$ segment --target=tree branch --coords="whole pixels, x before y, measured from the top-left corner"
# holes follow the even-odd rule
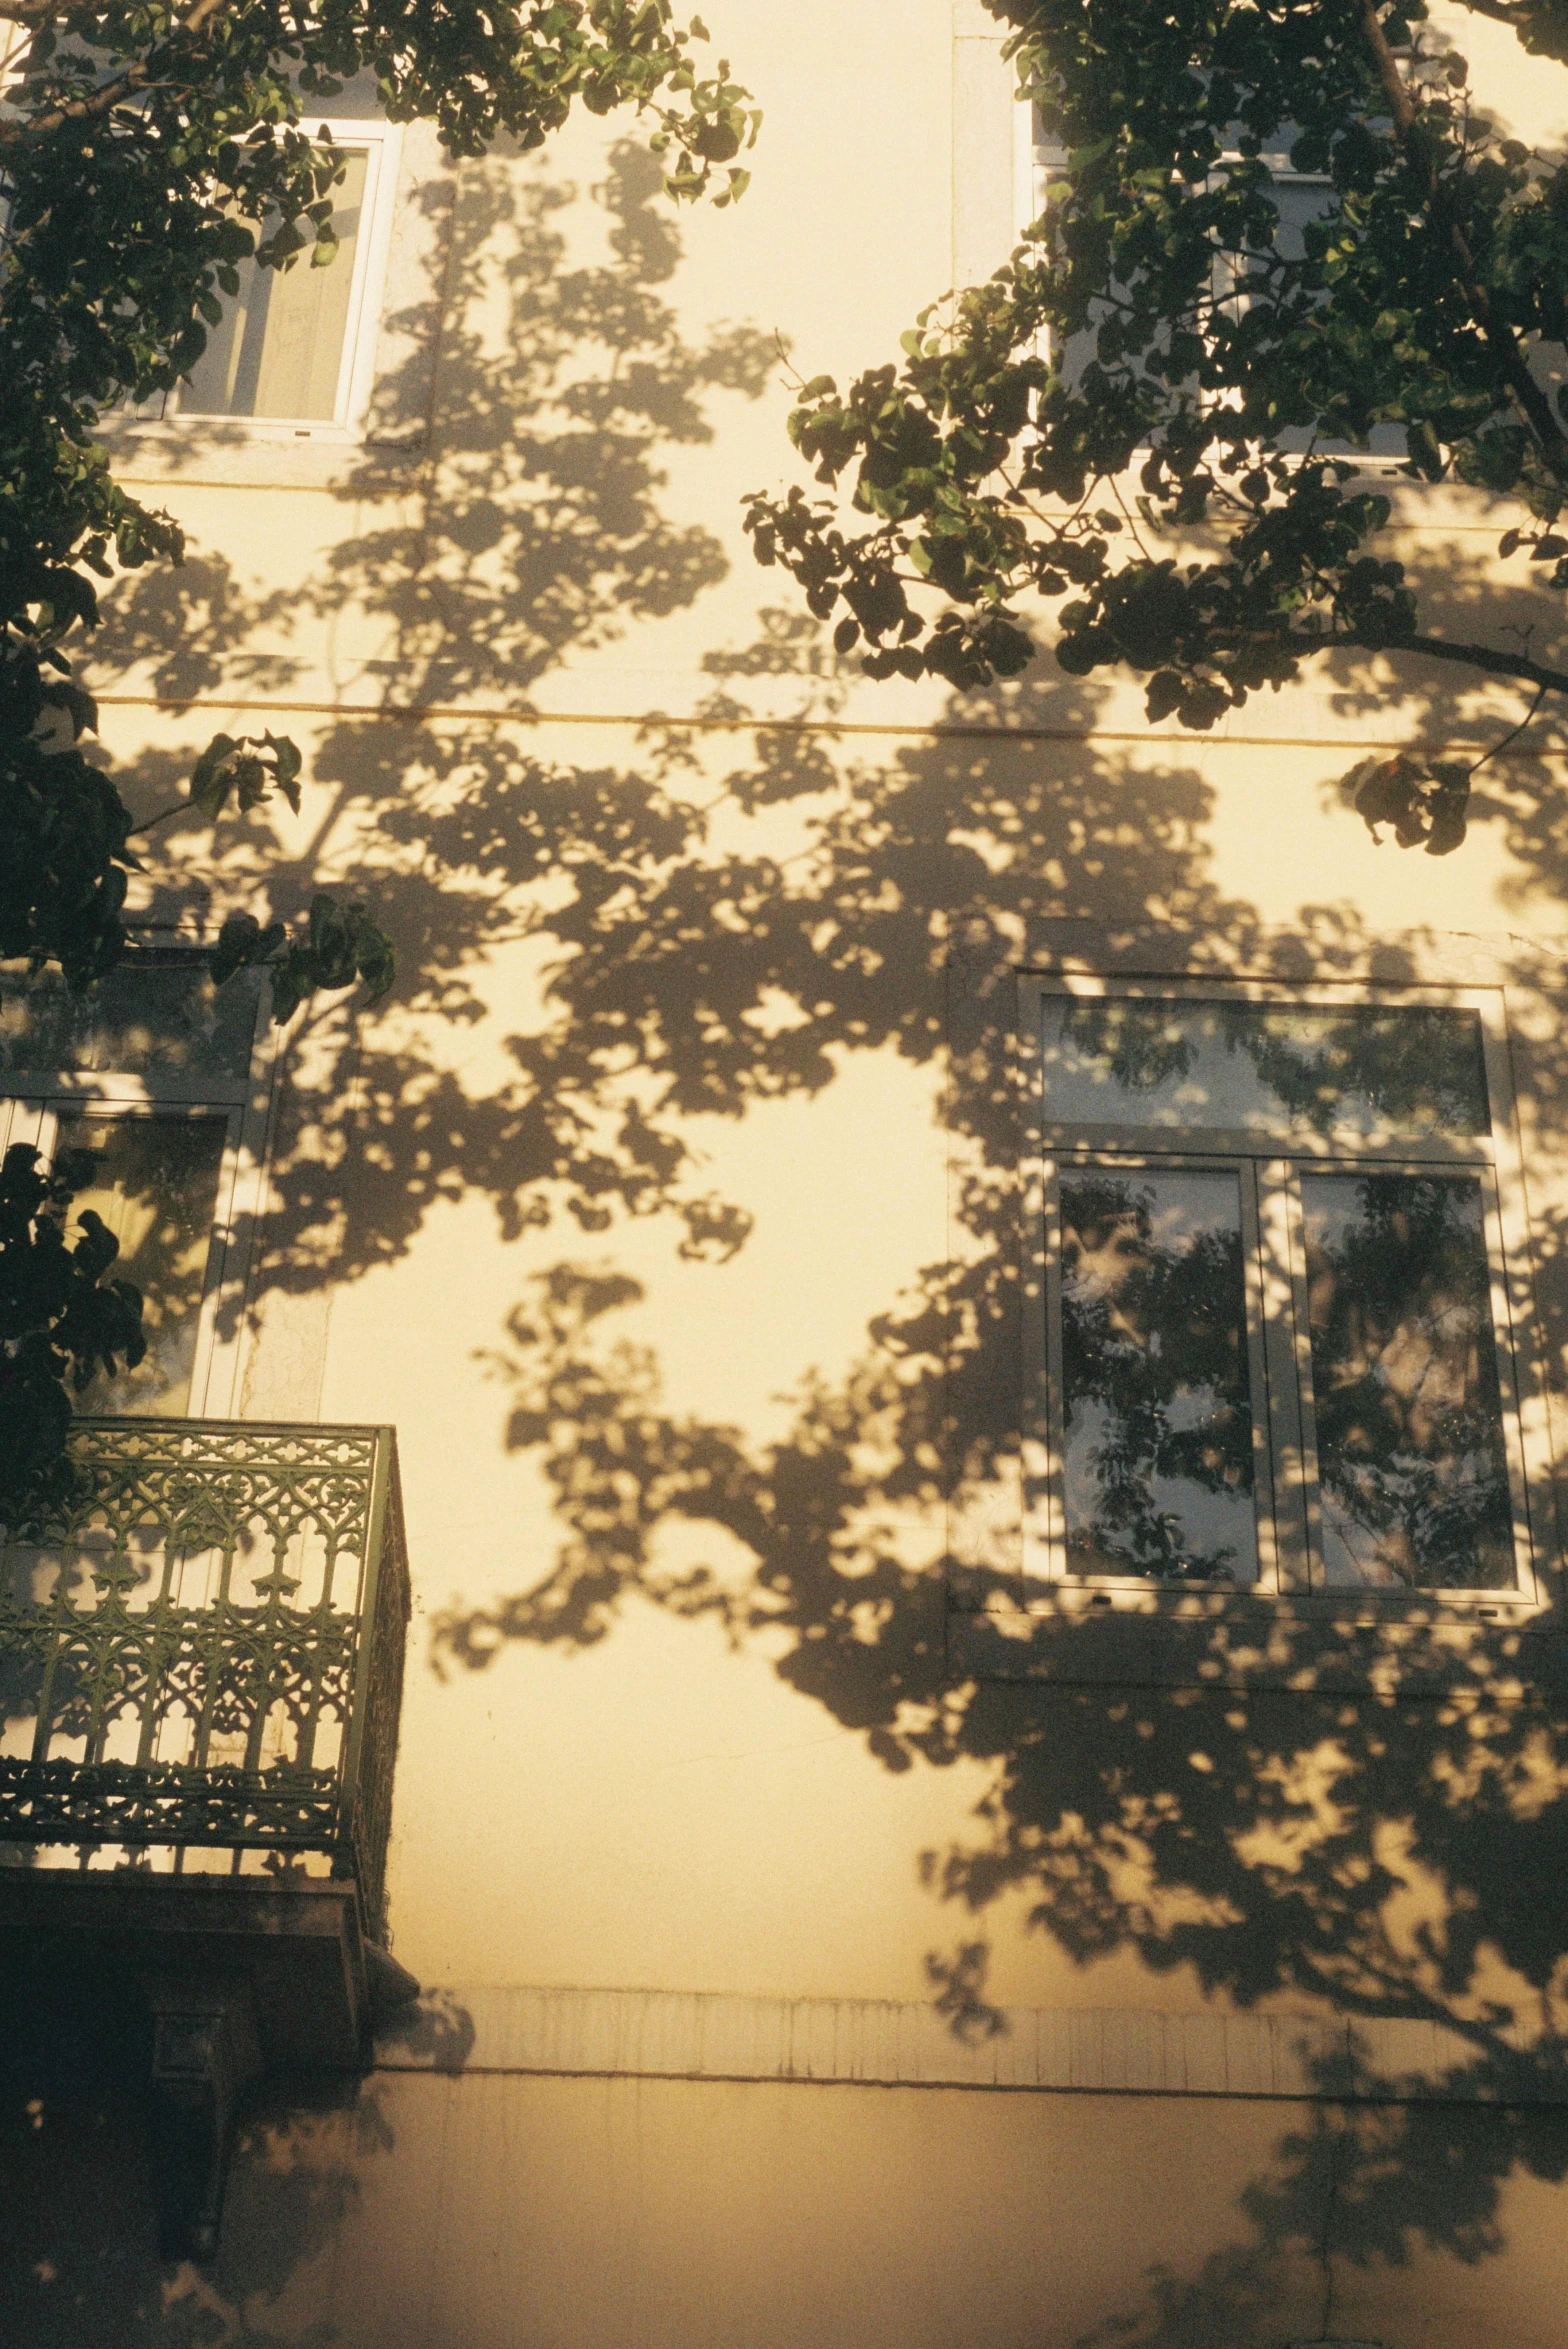
[[[1309,641],[1315,650],[1328,651],[1349,644],[1363,650],[1389,653],[1418,652],[1428,657],[1538,686],[1541,690],[1568,694],[1568,671],[1551,668],[1524,654],[1510,654],[1485,645],[1463,643],[1428,635],[1416,635],[1396,643],[1352,637],[1321,639],[1293,639],[1305,646]]]
[[[1494,312],[1489,293],[1477,275],[1473,253],[1458,221],[1450,217],[1447,223],[1449,240],[1461,267],[1465,288],[1485,337],[1500,362],[1515,398],[1534,430],[1543,456],[1555,474],[1568,480],[1568,435],[1555,417],[1546,396],[1531,374],[1514,330]],[[1401,146],[1406,148],[1417,119],[1416,107],[1382,28],[1376,0],[1361,0],[1362,21]],[[1442,197],[1434,162],[1428,170],[1428,196],[1435,212]]]
[[[171,804],[148,818],[128,828],[125,836],[129,839],[146,832],[183,812],[189,812],[193,804],[188,798]]]
[[[1538,713],[1549,687],[1543,684],[1538,687],[1529,709],[1523,717],[1483,754],[1470,770],[1471,781],[1484,765],[1498,756],[1525,733]]]
[[[1527,13],[1526,9],[1511,4],[1511,0],[1462,0],[1467,12],[1506,26],[1518,33],[1525,21]]]
[[[1362,20],[1384,92],[1388,99],[1397,137],[1403,145],[1416,120],[1416,109],[1383,31],[1377,11],[1377,0],[1362,0]]]
[[[121,73],[81,99],[72,100],[35,119],[0,123],[0,150],[34,142],[76,121],[89,121],[107,112],[131,93],[154,84],[154,68],[148,60],[137,59]],[[170,30],[166,40],[191,39],[231,0],[197,0],[185,18]],[[160,70],[157,77],[160,82],[165,78]],[[57,13],[51,6],[46,13]]]

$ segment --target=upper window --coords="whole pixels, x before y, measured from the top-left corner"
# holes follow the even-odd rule
[[[263,1113],[251,1080],[259,991],[256,974],[243,972],[215,990],[200,955],[140,955],[77,995],[50,972],[31,980],[14,967],[0,975],[0,1148],[29,1142],[51,1160],[72,1152],[82,1177],[69,1212],[68,1231],[83,1210],[95,1210],[120,1243],[114,1271],[143,1291],[147,1353],[140,1364],[111,1378],[101,1370],[76,1404],[84,1412],[223,1416],[233,1404],[236,1307],[242,1286],[239,1235],[254,1215]]]
[[[295,437],[349,438],[361,428],[370,395],[396,174],[398,134],[394,126],[362,120],[321,125],[345,157],[345,175],[331,193],[338,248],[330,265],[316,269],[305,254],[287,269],[262,268],[253,260],[239,265],[240,292],[223,302],[223,316],[189,378],[137,411],[143,422],[220,419]]]
[[[1045,139],[1035,105],[1020,99],[1015,106],[1014,163],[1015,237],[1020,238],[1045,210],[1051,185],[1065,176],[1066,151]],[[1333,182],[1326,174],[1301,173],[1292,168],[1286,152],[1266,154],[1278,220],[1275,250],[1287,261],[1303,260],[1307,225],[1330,209]],[[1281,451],[1369,459],[1385,463],[1403,459],[1407,447],[1403,424],[1374,424],[1365,447],[1296,426],[1282,427],[1275,437]],[[1244,254],[1217,256],[1213,281],[1214,299],[1237,311],[1247,306],[1247,259]],[[1072,338],[1064,355],[1067,380],[1074,381],[1093,356],[1093,335]]]
[[[1045,1309],[1034,1327],[1032,1565],[1055,1580],[1267,1591],[1537,1595],[1529,1539],[1508,1272],[1518,1264],[1505,1051],[1486,998],[1375,1002],[1326,989],[1305,1000],[1153,984],[1125,991],[1039,988],[1034,1042]]]

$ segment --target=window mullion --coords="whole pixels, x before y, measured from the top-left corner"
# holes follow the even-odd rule
[[[1045,1243],[1045,1302],[1047,1426],[1047,1470],[1045,1484],[1045,1505],[1048,1553],[1055,1575],[1066,1575],[1066,1521],[1064,1488],[1063,1361],[1060,1168],[1053,1162],[1044,1191]]]
[[[1299,1242],[1299,1202],[1290,1163],[1277,1161],[1256,1165],[1263,1293],[1264,1355],[1267,1371],[1280,1589],[1300,1593],[1312,1588],[1315,1578],[1313,1560],[1320,1554],[1315,1432],[1312,1415],[1304,1261]]]
[[[1529,1473],[1524,1449],[1520,1389],[1521,1351],[1505,1269],[1500,1189],[1495,1168],[1477,1169],[1480,1184],[1492,1325],[1502,1419],[1503,1446],[1509,1484],[1516,1579],[1520,1593],[1530,1598],[1539,1595],[1534,1567],[1535,1544],[1532,1538]]]
[[[1287,1587],[1286,1561],[1278,1532],[1279,1514],[1275,1496],[1275,1449],[1268,1356],[1268,1315],[1257,1172],[1254,1162],[1243,1160],[1236,1166],[1240,1179],[1249,1377],[1252,1406],[1255,1507],[1259,1556],[1259,1588],[1277,1591]]]

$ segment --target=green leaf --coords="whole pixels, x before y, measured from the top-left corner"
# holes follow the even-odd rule
[[[274,738],[269,732],[264,738],[274,754],[275,784],[296,816],[301,812],[301,791],[299,779],[302,766],[302,754],[290,738]]]
[[[221,733],[214,737],[198,759],[192,771],[189,788],[191,798],[200,813],[209,820],[216,820],[226,802],[234,777],[229,762],[236,747],[235,739]]]

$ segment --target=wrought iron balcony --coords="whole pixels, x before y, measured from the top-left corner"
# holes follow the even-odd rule
[[[375,1995],[414,1987],[378,1950],[410,1590],[392,1429],[125,1418],[78,1421],[70,1440],[77,1494],[55,1522],[4,1538],[0,1553],[0,1961],[46,1951],[50,1965],[110,1967],[141,1982],[157,2023],[153,2074],[175,2119],[193,2112],[206,2152],[187,2143],[174,2168],[205,2167],[200,2193],[165,2226],[171,2244],[201,2248],[216,2226],[224,2140],[244,2083],[264,2066],[363,2061]]]

